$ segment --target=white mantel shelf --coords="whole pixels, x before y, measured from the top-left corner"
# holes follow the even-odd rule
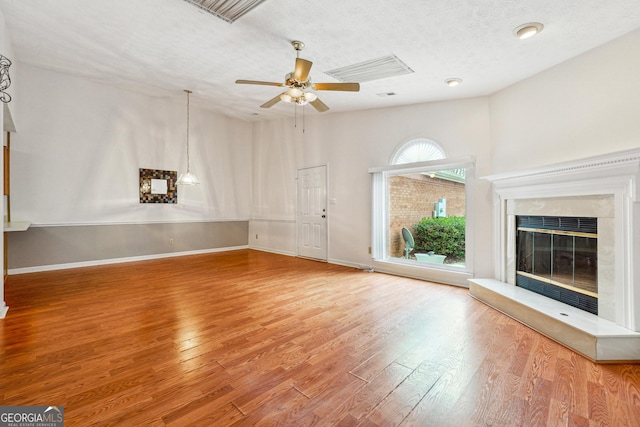
[[[637,148],[618,152],[548,165],[522,171],[516,171],[484,176],[480,178],[489,181],[499,188],[513,188],[520,191],[523,183],[528,187],[533,187],[537,184],[545,184],[554,183],[559,179],[566,182],[586,181],[590,179],[601,181],[614,175],[636,175],[640,160],[640,149]]]
[[[612,322],[592,314],[513,285],[492,279],[469,279],[469,290],[470,295],[522,323],[598,363],[635,362],[640,361],[640,333],[631,331]]]

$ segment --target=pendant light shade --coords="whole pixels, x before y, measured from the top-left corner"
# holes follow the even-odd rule
[[[197,177],[192,173],[188,171],[179,176],[178,181],[175,183],[178,185],[199,185],[200,183]]]
[[[186,172],[180,175],[176,183],[178,185],[197,185],[200,183],[198,179],[194,174],[190,172],[189,143],[189,95],[193,92],[189,90],[184,90],[187,95],[187,121],[186,138],[187,168]]]

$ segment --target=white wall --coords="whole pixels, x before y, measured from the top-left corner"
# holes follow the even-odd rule
[[[13,124],[19,122],[19,118],[18,111],[15,100],[18,92],[17,88],[19,79],[18,65],[16,60],[10,35],[6,28],[4,16],[0,10],[0,53],[13,62],[9,69],[9,76],[11,80],[11,84],[5,92],[12,96],[12,101],[7,104],[0,103],[0,134],[3,138],[3,144],[6,144],[5,131],[11,131],[11,127],[4,123],[4,108],[7,108]],[[4,279],[0,285],[0,319],[6,314],[7,308],[4,301]],[[3,217],[7,218],[8,212],[8,204],[3,196],[0,200],[0,211],[3,212]],[[0,266],[3,273],[6,267],[4,264],[4,244],[0,249]],[[0,188],[4,188],[4,173],[0,179]],[[0,155],[0,164],[4,164],[4,151]]]
[[[253,171],[251,220],[249,224],[249,245],[254,248],[290,255],[296,255],[296,232],[295,228],[296,208],[296,173],[304,141],[301,127],[295,129],[293,120],[285,119],[259,122],[253,124],[253,156],[252,171]]]
[[[13,48],[13,42],[10,34],[5,25],[4,17],[0,10],[0,46],[1,50],[0,53],[12,61],[9,71],[11,82],[10,87],[5,92],[10,94],[13,100],[7,104],[14,124],[19,123],[19,113],[16,100],[18,97],[18,89],[20,81],[20,77],[19,64]]]
[[[300,168],[328,164],[329,195],[337,204],[329,206],[330,261],[356,265],[370,265],[370,178],[368,168],[387,164],[397,146],[411,138],[424,137],[437,141],[451,157],[472,155],[476,157],[476,177],[635,147],[640,133],[636,104],[640,96],[640,31],[639,30],[488,97],[337,114],[307,114],[303,134],[301,119],[294,129],[293,118],[251,124],[228,118],[192,106],[191,123],[192,167],[204,184],[181,192],[179,205],[150,206],[137,204],[137,180],[140,167],[183,171],[185,164],[185,99],[182,94],[172,97],[152,97],[25,65],[20,68],[20,97],[16,97],[20,128],[13,141],[12,212],[14,219],[26,219],[42,224],[202,220],[252,217],[249,242],[252,246],[295,255],[296,170]],[[473,216],[476,222],[474,273],[479,277],[493,275],[492,195],[488,183],[476,179]]]
[[[4,296],[4,273],[5,269],[4,262],[4,243],[0,249],[0,266],[3,273],[3,278],[0,284],[0,318],[3,318],[6,314],[7,308]],[[7,45],[9,45],[8,35],[5,29],[5,21],[2,13],[0,10],[0,47],[2,48],[2,52],[6,52]],[[4,135],[4,121],[3,117],[0,117],[0,135]],[[0,198],[0,209],[4,214],[5,210],[5,203],[4,198]],[[4,172],[0,178],[0,188],[4,188]],[[0,164],[4,164],[4,151],[0,155]]]
[[[633,148],[640,146],[640,124],[638,104],[640,97],[640,29],[512,86],[491,96],[492,167],[494,173],[518,170]]]
[[[252,217],[289,220],[286,233],[287,242],[280,240],[275,250],[295,252],[295,178],[297,169],[327,164],[329,177],[328,198],[336,200],[336,205],[330,204],[328,214],[329,248],[329,261],[351,265],[371,265],[371,255],[367,252],[371,242],[371,178],[367,170],[373,166],[388,165],[392,154],[399,145],[412,138],[425,137],[436,141],[441,145],[449,157],[476,156],[476,175],[490,174],[490,143],[488,98],[475,98],[462,100],[337,114],[307,114],[304,134],[299,121],[296,129],[290,119],[254,124],[254,180],[253,187],[254,205]],[[483,275],[491,273],[491,250],[487,250],[491,236],[490,228],[477,226],[475,240],[482,243],[482,250],[476,250],[476,272]],[[476,208],[474,215],[478,223],[489,223],[491,218],[489,185],[480,181],[476,187]],[[252,241],[256,236],[250,232],[250,245],[258,247],[269,239],[269,228],[252,220],[251,228],[267,234],[261,242]]]
[[[18,132],[12,140],[12,220],[25,219],[37,224],[59,224],[176,221],[202,221],[224,219],[249,219],[250,207],[252,130],[245,122],[224,117],[197,107],[197,92],[191,95],[190,133],[191,169],[201,180],[199,187],[179,187],[177,204],[150,205],[138,203],[138,188],[139,168],[175,170],[181,173],[186,169],[186,96],[183,92],[154,97],[27,65],[21,64],[20,97],[15,98],[21,112]]]
[[[640,95],[640,29],[488,97],[339,114],[307,115],[304,135],[290,120],[254,124],[254,150],[253,217],[279,219],[277,228],[267,221],[251,222],[252,231],[260,231],[259,243],[250,232],[250,245],[295,254],[295,172],[297,168],[327,164],[329,168],[329,198],[335,198],[338,203],[329,206],[329,260],[358,266],[370,264],[370,179],[367,169],[372,166],[387,165],[393,149],[410,138],[421,137],[431,138],[440,144],[450,157],[469,155],[476,156],[476,178],[491,174],[543,165],[637,147],[640,143],[640,124],[637,105]],[[476,222],[474,272],[475,277],[493,277],[493,233],[492,191],[487,181],[476,179],[473,216]],[[271,229],[277,230],[278,237],[272,236]]]

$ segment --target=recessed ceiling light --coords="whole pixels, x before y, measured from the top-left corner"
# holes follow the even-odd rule
[[[543,24],[535,22],[530,22],[532,23],[527,23],[516,27],[513,31],[514,36],[522,40],[529,38],[541,32],[544,28]]]
[[[462,79],[458,78],[450,78],[446,80],[445,81],[445,82],[448,86],[453,87],[454,87],[462,83]]]

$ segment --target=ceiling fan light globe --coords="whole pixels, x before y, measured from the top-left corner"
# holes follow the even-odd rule
[[[291,98],[296,98],[300,97],[303,93],[300,89],[293,87],[288,90],[287,93]]]
[[[292,97],[287,93],[283,93],[280,95],[280,99],[285,102],[292,102]]]
[[[312,102],[316,100],[317,99],[317,95],[311,92],[306,92],[304,95],[304,99],[308,102]]]

